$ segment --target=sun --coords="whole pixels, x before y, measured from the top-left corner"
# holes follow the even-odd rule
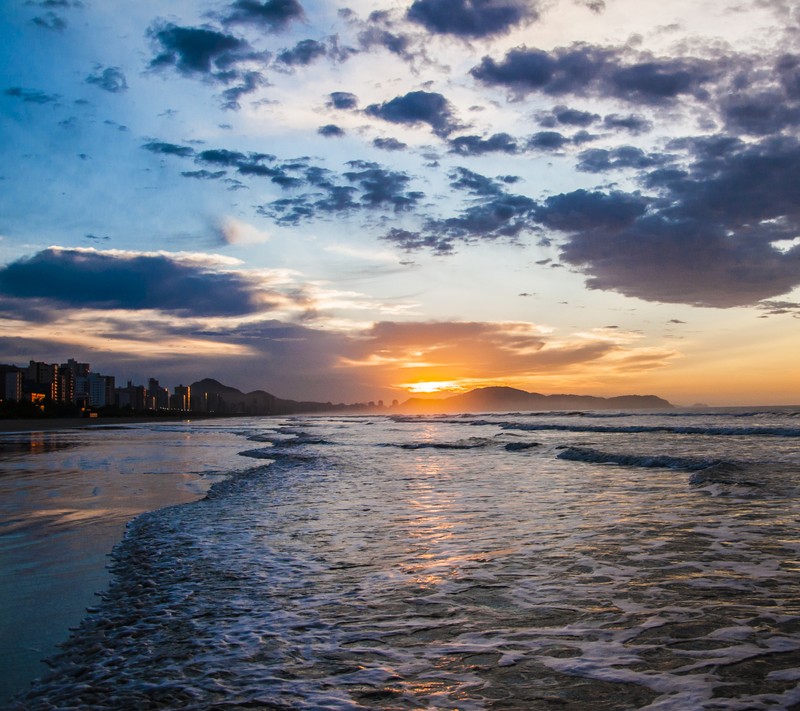
[[[459,391],[463,389],[457,381],[427,381],[429,382],[407,383],[400,386],[405,388],[410,392],[416,394],[429,394],[445,392]]]

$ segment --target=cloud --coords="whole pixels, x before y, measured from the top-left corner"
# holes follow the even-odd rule
[[[127,253],[89,249],[48,248],[27,259],[22,259],[0,268],[0,294],[8,297],[39,300],[73,308],[118,309],[134,310],[153,309],[188,316],[227,316],[247,314],[263,310],[267,300],[253,282],[240,273],[222,270],[217,266],[200,264],[196,261],[165,253]]]
[[[195,73],[212,75],[216,72],[225,72],[243,52],[249,50],[248,44],[242,39],[204,27],[198,28],[182,27],[167,23],[162,25],[157,25],[151,29],[151,34],[160,46],[161,52],[150,62],[153,67],[173,66],[185,75]]]
[[[453,115],[451,105],[443,95],[438,93],[422,91],[414,91],[380,104],[373,104],[364,109],[367,114],[390,122],[409,125],[414,125],[422,123],[429,125],[438,136],[445,136],[457,128],[458,124]]]
[[[576,126],[585,128],[597,122],[600,118],[599,114],[575,109],[562,105],[558,105],[548,112],[543,112],[537,115],[539,124],[547,128],[553,128],[559,125]]]
[[[711,61],[686,57],[655,59],[642,55],[631,61],[626,58],[624,49],[603,48],[584,44],[575,44],[570,47],[557,48],[550,52],[522,47],[511,49],[500,62],[488,56],[469,72],[475,79],[487,85],[505,87],[519,98],[534,91],[557,96],[569,93],[578,95],[597,94],[643,104],[659,104],[684,96],[706,97],[705,86],[720,73],[719,67]]]
[[[394,138],[381,138],[380,137],[373,139],[372,144],[379,149],[389,151],[399,151],[408,148],[407,144],[400,141]]]
[[[222,91],[223,104],[223,108],[236,110],[240,108],[239,99],[242,97],[255,91],[259,88],[268,84],[268,82],[260,72],[251,70],[238,73],[239,83]]]
[[[300,20],[304,18],[303,6],[296,0],[268,0],[262,3],[255,0],[237,0],[230,7],[230,11],[224,18],[224,24],[245,24],[272,31],[283,30],[292,20]]]
[[[359,45],[362,50],[369,51],[375,47],[379,47],[385,49],[391,53],[402,58],[407,61],[413,61],[415,57],[410,50],[411,44],[409,37],[403,34],[399,34],[377,26],[369,26],[360,32],[358,36]]]
[[[154,69],[173,68],[184,76],[194,77],[228,86],[222,93],[223,108],[237,110],[242,96],[253,92],[268,82],[256,66],[260,68],[269,60],[269,52],[255,52],[245,40],[209,27],[182,27],[170,23],[156,22],[148,32],[155,46],[156,55],[149,64]]]
[[[641,149],[633,146],[622,146],[612,149],[588,149],[578,154],[578,160],[577,169],[584,172],[599,173],[630,168],[641,170],[655,167],[669,162],[672,156],[662,154],[646,153]]]
[[[358,100],[355,94],[349,92],[337,91],[329,94],[329,101],[327,105],[332,108],[339,109],[353,109],[357,108]]]
[[[26,103],[32,103],[39,104],[52,103],[56,101],[60,98],[58,94],[48,94],[38,90],[16,87],[11,87],[5,90],[4,95],[20,99]]]
[[[528,140],[527,145],[528,148],[542,150],[558,150],[568,143],[569,141],[565,136],[558,132],[552,131],[542,131],[532,135]]]
[[[411,230],[400,228],[393,228],[382,238],[406,251],[429,250],[441,255],[453,253],[456,245],[501,239],[514,240],[524,233],[534,228],[533,220],[538,204],[528,197],[507,192],[505,188],[505,181],[501,179],[492,179],[464,168],[458,168],[450,174],[450,185],[455,189],[469,193],[472,197],[471,204],[454,217],[426,220],[420,230]]]
[[[322,126],[317,129],[317,133],[325,137],[341,137],[345,136],[345,131],[338,126],[332,124],[328,124]]]
[[[277,55],[276,60],[281,63],[288,66],[307,66],[317,59],[326,56],[327,50],[325,44],[311,39],[299,41],[292,49],[284,50]]]
[[[226,171],[210,171],[203,169],[204,170],[190,171],[182,171],[181,175],[185,177],[200,179],[218,179],[223,177],[226,175]]]
[[[472,156],[492,152],[501,152],[511,154],[516,153],[518,149],[516,141],[507,133],[497,133],[485,139],[475,135],[464,136],[460,136],[450,140],[449,143],[451,152],[467,156]]]
[[[53,12],[48,12],[41,16],[33,17],[32,23],[45,29],[55,31],[62,31],[67,27],[67,23],[65,19],[57,15]]]
[[[537,20],[538,14],[534,3],[522,0],[415,0],[407,11],[407,18],[423,26],[430,32],[438,34],[447,34],[467,38],[477,38],[503,34],[521,23]]]
[[[98,67],[93,74],[86,77],[86,82],[95,85],[104,90],[113,93],[125,92],[128,88],[127,82],[124,74],[119,67],[107,67],[103,69]]]
[[[354,169],[344,173],[344,177],[352,183],[358,185],[361,190],[361,202],[369,207],[390,206],[396,211],[408,210],[416,204],[423,197],[422,193],[406,191],[407,186],[411,178],[404,173],[386,169],[375,163],[363,161],[352,161],[347,164]]]
[[[241,245],[251,245],[264,243],[270,238],[268,233],[249,224],[233,218],[227,218],[218,227],[218,233],[222,241],[227,244],[240,246]]]
[[[141,146],[146,150],[155,153],[166,155],[171,155],[179,157],[190,157],[194,155],[194,149],[187,146],[182,146],[166,142],[152,141]]]
[[[693,158],[687,170],[659,169],[652,171],[643,182],[658,192],[655,196],[595,194],[583,200],[592,210],[574,208],[574,193],[547,200],[549,211],[538,215],[547,225],[572,233],[562,247],[562,260],[584,271],[590,288],[611,290],[647,300],[724,308],[749,305],[784,294],[800,284],[800,245],[792,241],[800,229],[800,145],[794,138],[776,137],[749,144],[723,135],[672,143],[672,147],[685,147]],[[617,221],[602,218],[617,213]]]
[[[374,377],[393,384],[408,387],[414,383],[434,381],[451,383],[455,389],[467,389],[486,385],[509,384],[523,385],[545,375],[585,372],[614,372],[624,360],[628,367],[632,359],[640,359],[639,370],[664,366],[676,353],[670,349],[640,347],[629,334],[576,335],[557,339],[547,335],[545,330],[530,322],[475,322],[441,321],[411,322],[381,321],[362,333],[348,345],[349,355],[342,358],[342,365],[347,368],[374,373]]]
[[[646,133],[652,130],[653,126],[652,122],[642,116],[632,114],[627,116],[618,114],[609,114],[604,117],[603,124],[605,128],[614,130],[621,129],[629,132],[634,135]]]
[[[791,103],[783,90],[768,90],[754,93],[741,93],[724,97],[721,103],[720,112],[729,130],[734,133],[758,136],[778,133],[787,128],[800,127],[800,105]]]

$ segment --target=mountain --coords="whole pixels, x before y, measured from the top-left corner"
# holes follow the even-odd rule
[[[473,390],[466,393],[438,400],[412,398],[399,405],[403,412],[449,413],[568,410],[592,410],[662,409],[674,407],[668,401],[653,395],[629,395],[606,398],[600,397],[566,394],[544,395],[507,387],[487,387]]]
[[[214,379],[207,378],[190,384],[193,410],[217,414],[279,415],[303,413],[325,412],[358,408],[362,406],[336,405],[331,403],[303,402],[281,399],[262,390],[245,393],[235,388],[225,385]]]
[[[670,403],[656,396],[628,395],[608,398],[563,394],[549,396],[508,387],[493,387],[479,388],[466,393],[442,399],[412,398],[392,409],[379,405],[359,403],[349,405],[281,399],[262,390],[246,393],[210,378],[191,383],[192,410],[199,412],[226,415],[277,415],[330,412],[361,413],[367,412],[387,414],[392,412],[413,413],[463,413],[565,410],[617,410],[640,409],[653,410],[673,407]]]

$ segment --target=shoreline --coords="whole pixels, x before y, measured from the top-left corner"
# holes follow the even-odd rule
[[[71,440],[70,430],[80,449],[80,463],[75,460],[76,449],[38,447],[30,451],[9,450],[0,457],[6,470],[0,481],[0,518],[8,522],[0,537],[0,565],[6,576],[0,583],[0,598],[5,613],[0,618],[0,660],[5,671],[0,675],[0,708],[5,708],[15,694],[24,693],[34,679],[48,672],[43,660],[52,657],[96,601],[96,595],[106,589],[110,581],[109,554],[124,537],[129,523],[144,513],[200,500],[220,478],[234,474],[245,461],[239,455],[243,445],[240,436],[211,430],[201,438],[218,442],[211,450],[193,445],[196,440],[153,428],[133,428],[124,432],[125,425],[186,422],[186,418],[147,418],[133,417],[99,419],[76,418],[0,421],[0,439],[33,439],[54,436],[59,440]],[[208,462],[209,451],[220,455],[216,461]]]
[[[0,420],[0,434],[63,430],[94,427],[135,424],[170,422],[181,422],[200,418],[169,416],[154,418],[132,416],[131,417],[97,418],[62,418],[40,419],[16,419]]]

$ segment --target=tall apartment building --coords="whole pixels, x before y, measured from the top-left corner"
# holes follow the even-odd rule
[[[190,386],[177,385],[174,389],[174,393],[171,399],[170,405],[172,409],[184,411],[189,411],[191,407],[191,399]]]
[[[0,365],[0,400],[15,401],[20,402],[23,398],[23,372],[15,366],[7,365]]]

